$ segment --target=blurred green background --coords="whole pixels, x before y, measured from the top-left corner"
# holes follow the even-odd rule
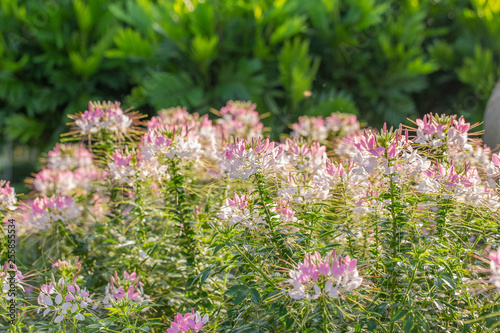
[[[38,154],[51,148],[65,130],[66,115],[85,110],[89,100],[120,100],[124,109],[132,106],[151,116],[157,109],[181,105],[193,112],[208,113],[210,107],[218,109],[231,99],[252,100],[260,113],[270,113],[264,124],[273,128],[272,137],[287,131],[300,115],[327,115],[336,111],[356,113],[360,119],[375,127],[385,122],[394,125],[427,112],[465,115],[472,122],[481,121],[489,95],[500,74],[500,0],[436,0],[430,1],[348,0],[119,0],[108,1],[92,0],[0,0],[0,111],[1,143],[0,176],[16,183],[17,190],[22,191],[23,178],[35,170]]]

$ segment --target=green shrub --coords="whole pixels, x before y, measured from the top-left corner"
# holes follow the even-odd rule
[[[172,0],[127,0],[119,1],[75,0],[27,1],[4,0],[0,8],[0,123],[11,138],[45,147],[63,132],[66,115],[80,110],[79,106],[89,99],[125,99],[125,106],[134,106],[150,114],[156,109],[182,105],[203,114],[211,107],[220,108],[227,99],[253,100],[261,113],[270,113],[266,125],[273,127],[275,137],[301,114],[327,115],[334,111],[359,113],[360,118],[376,126],[385,121],[394,125],[408,117],[429,112],[465,114],[471,121],[480,121],[489,93],[498,77],[500,23],[498,17],[500,9],[496,2],[482,0],[418,1],[358,0],[334,2],[325,0],[182,1]]]

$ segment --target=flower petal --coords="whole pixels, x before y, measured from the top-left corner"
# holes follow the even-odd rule
[[[65,302],[62,306],[62,310],[66,310],[70,308],[72,305],[70,302]]]
[[[46,295],[44,295],[43,298],[43,302],[48,306],[53,306],[53,303],[50,297]]]

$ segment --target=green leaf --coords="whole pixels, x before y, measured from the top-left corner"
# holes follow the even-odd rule
[[[69,53],[69,57],[75,74],[78,74],[85,78],[89,76],[97,71],[101,62],[102,56],[101,54],[97,53],[92,54],[88,57],[84,59],[80,53],[71,51]]]
[[[18,140],[22,143],[26,143],[32,139],[38,139],[42,134],[44,130],[44,125],[35,119],[29,118],[22,114],[14,114],[5,119],[5,131],[9,136],[11,140]]]
[[[303,41],[296,37],[292,42],[286,41],[278,57],[279,61],[280,81],[291,98],[292,108],[295,108],[301,100],[305,99],[305,93],[311,90],[313,80],[319,68],[319,59],[314,59],[308,54],[309,50],[309,43],[307,40]]]
[[[377,325],[374,319],[369,319],[367,322],[367,327],[371,332],[376,331],[377,327]]]
[[[216,93],[219,98],[224,101],[231,100],[249,100],[263,92],[266,84],[266,80],[265,76],[262,72],[262,62],[258,59],[248,59],[244,58],[236,63],[231,63],[221,69],[219,76],[219,83],[216,88]]]
[[[406,315],[409,311],[405,309],[401,309],[393,315],[390,321],[391,322],[393,322],[397,321],[406,316]]]
[[[243,285],[238,285],[232,287],[225,292],[225,294],[230,294],[234,295],[234,304],[235,306],[239,304],[247,297],[250,292],[250,290],[247,286]]]
[[[81,0],[74,0],[73,3],[76,18],[79,26],[82,32],[87,33],[92,25],[93,23],[92,14],[90,8]]]
[[[200,35],[196,35],[192,41],[191,50],[192,51],[191,56],[193,60],[199,64],[202,68],[206,68],[216,57],[217,55],[216,49],[218,44],[218,36],[214,35],[210,37],[204,37]]]
[[[203,91],[201,87],[196,86],[187,73],[181,72],[177,74],[162,72],[154,72],[146,78],[142,84],[143,94],[148,97],[151,104],[157,109],[180,106],[194,107],[199,105],[203,98]]]
[[[413,74],[429,74],[434,72],[439,69],[438,65],[433,61],[424,61],[422,57],[418,57],[413,60],[407,65],[408,71]]]
[[[251,295],[252,301],[255,303],[253,304],[259,305],[260,301],[260,297],[259,293],[255,288],[251,288],[249,291]]]
[[[143,38],[140,33],[136,31],[129,27],[119,30],[114,39],[114,42],[117,48],[112,50],[107,51],[106,55],[111,58],[116,58],[121,57],[125,58],[130,57],[143,57],[147,58],[152,56],[153,52],[153,44],[149,41]]]
[[[289,18],[282,24],[275,29],[270,38],[270,43],[274,45],[292,37],[299,33],[303,32],[307,29],[306,20],[307,20],[306,16],[294,16]]]
[[[223,294],[231,295],[244,290],[248,290],[248,287],[244,285],[236,285],[231,287]]]
[[[414,324],[413,320],[413,316],[410,313],[404,320],[404,327],[403,325],[404,331],[406,333],[411,332],[412,329]]]
[[[245,289],[238,292],[234,295],[234,306],[236,306],[242,302],[244,300],[245,300],[249,293],[249,289]]]

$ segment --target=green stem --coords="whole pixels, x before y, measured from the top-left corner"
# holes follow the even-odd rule
[[[186,243],[186,248],[187,252],[191,259],[194,267],[196,267],[196,247],[194,241],[194,232],[191,227],[190,223],[187,220],[185,209],[186,201],[185,192],[183,186],[184,182],[184,178],[179,172],[179,168],[177,165],[175,160],[171,160],[171,168],[172,174],[171,187],[175,195],[175,203],[174,207],[173,212],[180,224],[182,228],[181,233],[185,239]]]
[[[275,244],[279,251],[282,257],[288,258],[292,257],[291,253],[284,245],[283,239],[280,234],[276,232],[274,228],[272,216],[270,211],[266,203],[269,199],[267,195],[264,190],[264,186],[262,177],[257,173],[255,176],[256,181],[259,195],[266,215],[266,221],[269,227],[273,243]]]
[[[235,248],[241,255],[250,266],[262,275],[262,276],[271,286],[275,287],[275,282],[262,271],[262,269],[261,269],[253,263],[237,245],[233,245]]]
[[[394,183],[391,176],[390,179],[390,195],[391,205],[390,209],[392,222],[392,241],[391,239],[392,260],[396,259],[398,252],[399,227],[396,216],[395,203]],[[397,281],[397,278],[394,273],[394,269],[392,267],[391,271],[390,290],[390,298],[391,304],[394,304],[395,298],[395,289]],[[395,322],[390,323],[390,333],[394,332]],[[391,305],[391,318],[394,314],[394,309]]]

